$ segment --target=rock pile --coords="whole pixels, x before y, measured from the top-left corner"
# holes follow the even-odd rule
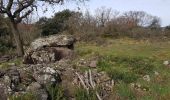
[[[9,66],[12,66],[4,70],[0,69],[0,100],[6,100],[11,96],[16,96],[14,97],[20,96],[23,94],[29,93],[33,93],[36,97],[37,100],[50,100],[51,96],[49,91],[48,90],[48,86],[53,87],[61,85],[64,89],[65,93],[63,94],[70,99],[67,100],[74,100],[75,93],[74,91],[77,87],[86,89],[88,93],[91,89],[94,90],[96,95],[99,100],[104,99],[104,100],[108,100],[109,96],[111,96],[112,89],[115,83],[114,82],[105,72],[100,72],[96,69],[97,67],[98,59],[96,58],[90,59],[87,61],[83,59],[74,64],[68,59],[66,58],[72,58],[74,46],[75,39],[71,36],[65,35],[56,35],[54,36],[47,37],[43,38],[40,38],[31,43],[31,45],[27,51],[26,52],[24,58],[24,64],[22,65],[16,66],[16,64],[10,63]],[[83,72],[78,69],[74,68],[74,66],[73,65],[81,67],[86,66],[90,68],[88,71]],[[96,90],[99,86],[100,87],[100,91]]]
[[[52,36],[51,36],[43,38],[36,39],[35,41],[31,43],[31,45],[27,51],[26,52],[24,56],[24,63],[27,64],[34,64],[49,63],[53,62],[58,61],[61,59],[66,58],[70,58],[73,54],[74,45],[75,39],[70,35],[54,35]]]
[[[13,66],[12,67],[8,69],[3,71],[1,69],[0,74],[1,72],[0,79],[0,90],[2,94],[0,96],[4,98],[0,100],[7,100],[7,97],[12,96],[16,96],[21,95],[27,93],[31,93],[35,94],[38,99],[39,100],[47,100],[48,98],[48,94],[46,88],[46,87],[50,86],[54,86],[62,82],[60,76],[59,71],[51,67],[48,67],[48,65],[33,65],[28,67],[24,66],[24,68],[20,68]]]
[[[40,38],[31,43],[30,47],[29,48],[26,52],[24,56],[24,64],[26,65],[21,65],[17,66],[13,64],[8,65],[11,67],[4,69],[5,70],[0,69],[0,100],[6,100],[11,96],[15,96],[15,97],[28,93],[32,93],[36,95],[37,100],[48,100],[49,98],[48,87],[54,87],[60,84],[61,84],[62,80],[61,77],[61,73],[59,69],[56,69],[62,66],[67,67],[67,64],[62,61],[65,59],[70,58],[73,54],[74,44],[75,40],[72,36],[68,35],[55,35],[53,36],[46,37],[44,38]]]

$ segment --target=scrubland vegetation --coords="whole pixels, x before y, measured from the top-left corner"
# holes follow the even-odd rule
[[[162,27],[159,18],[142,11],[132,11],[121,13],[105,7],[101,7],[103,8],[96,9],[96,13],[92,15],[88,10],[85,13],[66,10],[56,13],[54,17],[50,18],[42,17],[37,22],[31,23],[27,23],[21,22],[18,26],[22,40],[23,45],[25,50],[34,39],[41,37],[57,34],[71,34],[76,38],[77,42],[75,45],[75,52],[76,56],[72,62],[73,64],[81,59],[88,60],[94,58],[98,60],[97,66],[96,70],[106,72],[110,78],[112,78],[115,82],[112,92],[111,100],[170,100],[170,65],[166,66],[162,63],[165,61],[170,61],[170,26]],[[1,15],[0,18],[0,57],[3,57],[5,55],[10,55],[17,56],[16,43],[14,42],[14,38],[11,34],[11,28],[9,25],[9,20],[5,16]],[[89,94],[83,88],[77,88],[75,92],[75,100],[97,100],[96,96],[93,89]],[[64,90],[62,86],[56,87],[49,87],[50,100],[67,100],[64,94]],[[15,62],[17,66],[18,65],[22,64],[22,58],[13,57],[16,58],[6,62],[0,62],[0,68],[3,69],[9,66],[7,63]],[[35,97],[34,94],[26,94],[21,97],[10,97],[11,100],[34,100]],[[74,66],[74,68],[83,71],[90,69],[86,66],[82,67]]]

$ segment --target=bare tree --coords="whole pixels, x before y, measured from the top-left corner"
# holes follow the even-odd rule
[[[18,26],[18,24],[22,22],[22,20],[26,18],[30,15],[31,15],[33,11],[36,11],[39,6],[40,2],[44,3],[48,3],[50,5],[58,4],[62,4],[65,0],[0,0],[0,14],[6,14],[9,19],[11,23],[12,34],[13,34],[17,48],[17,52],[19,56],[23,56],[24,53],[22,41],[19,31]],[[83,1],[81,0],[72,0],[74,1]],[[71,1],[71,0],[67,0],[70,1]]]
[[[155,16],[154,17],[153,15],[152,20],[150,23],[149,27],[152,28],[160,28],[161,24],[160,26],[161,21],[160,23],[160,18],[159,18]]]
[[[130,12],[125,12],[123,15],[123,16],[126,20],[127,23],[131,23],[132,24],[133,22],[134,27],[139,26],[150,26],[153,22],[158,21],[155,23],[159,23],[160,22],[159,18],[158,18],[154,16],[150,15],[143,11],[128,11]]]
[[[112,14],[112,9],[110,8],[101,7],[101,8],[96,9],[96,13],[95,17],[96,15],[96,20],[97,20],[99,25],[102,27],[104,27],[107,22],[111,20]]]

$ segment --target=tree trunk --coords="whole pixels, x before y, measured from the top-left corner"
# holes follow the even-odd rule
[[[17,26],[18,24],[14,22],[11,22],[12,33],[14,37],[15,42],[17,47],[17,52],[18,56],[23,56],[24,55],[24,51],[21,37],[19,33],[18,27]]]

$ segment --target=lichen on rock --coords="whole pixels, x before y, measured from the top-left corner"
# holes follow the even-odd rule
[[[71,58],[72,54],[73,56],[73,51],[75,40],[73,37],[74,36],[68,35],[54,35],[47,37],[43,38],[39,38],[37,39],[33,42],[31,44],[29,48],[26,52],[24,56],[24,61],[22,61],[26,64],[34,64],[49,63],[53,62],[58,61],[61,59],[66,58]]]

